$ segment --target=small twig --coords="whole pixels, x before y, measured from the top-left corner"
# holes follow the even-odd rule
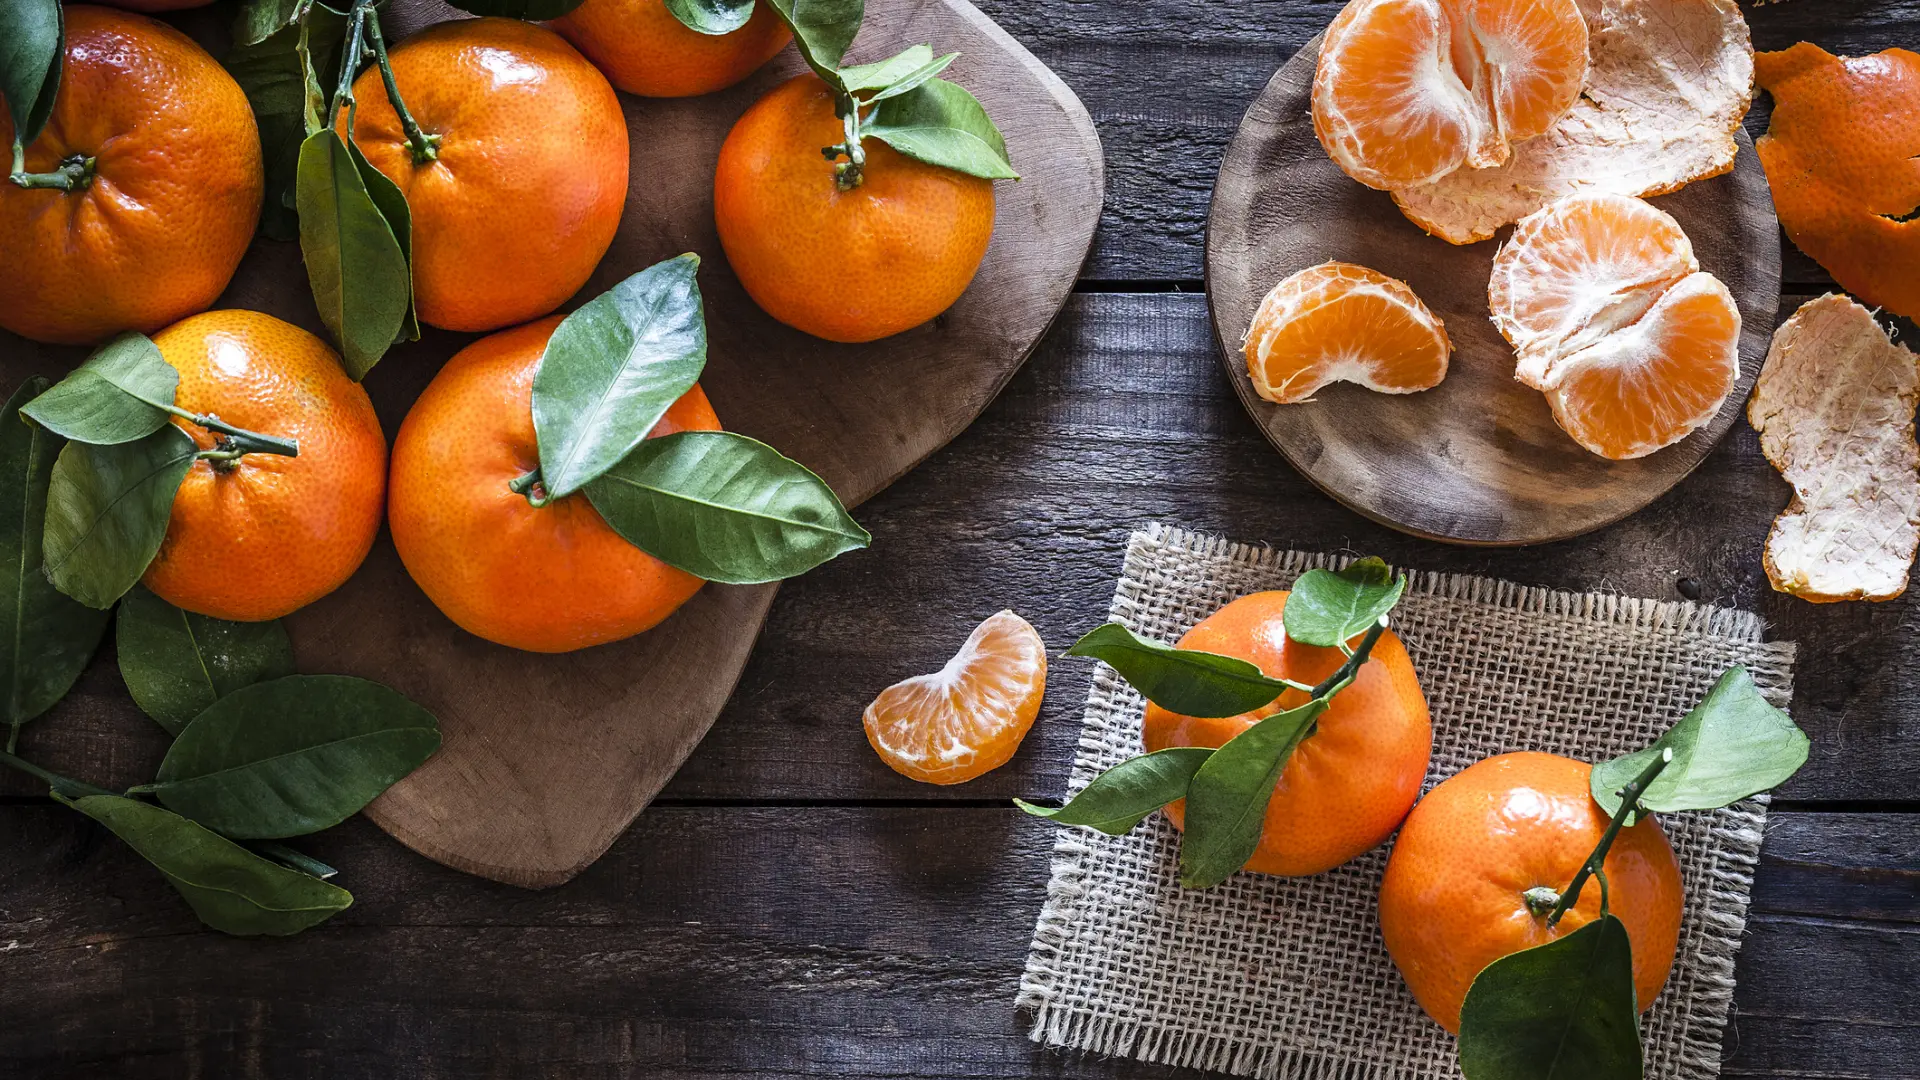
[[[1633,781],[1620,791],[1622,802],[1595,848],[1547,916],[1547,926],[1553,926],[1574,906],[1587,879],[1597,874],[1602,875],[1602,911],[1607,910],[1606,884],[1602,868],[1606,856],[1627,818],[1637,812],[1640,799],[1646,789],[1673,759],[1672,749],[1663,749],[1662,753]]]

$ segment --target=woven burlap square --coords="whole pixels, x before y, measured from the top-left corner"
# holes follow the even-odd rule
[[[1032,1011],[1032,1039],[1046,1044],[1256,1077],[1424,1080],[1459,1076],[1453,1040],[1418,1008],[1381,945],[1374,901],[1387,852],[1380,849],[1328,874],[1295,880],[1242,874],[1207,892],[1176,887],[1177,835],[1159,814],[1123,838],[1063,828],[1056,843],[1048,897],[1038,921],[1017,1002]],[[1595,760],[1643,746],[1678,719],[1730,665],[1745,664],[1768,697],[1784,707],[1790,693],[1794,645],[1764,642],[1757,615],[1697,605],[1556,592],[1474,577],[1417,573],[1394,619],[1433,708],[1434,744],[1428,787],[1485,756],[1525,748]],[[1765,799],[1755,798],[1730,809],[1662,818],[1683,867],[1687,898],[1678,958],[1668,987],[1643,1022],[1648,1078],[1709,1080],[1720,1073],[1720,1041],[1732,998],[1734,965],[1765,820]],[[1284,587],[1307,568],[1341,565],[1343,558],[1244,546],[1157,525],[1132,537],[1111,615],[1139,633],[1170,642],[1231,598],[1259,589]],[[1139,751],[1143,699],[1103,664],[1094,676],[1070,789]]]

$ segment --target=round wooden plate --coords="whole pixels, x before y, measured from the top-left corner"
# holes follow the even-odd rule
[[[1315,38],[1282,67],[1249,110],[1224,156],[1210,208],[1206,247],[1206,284],[1223,364],[1243,404],[1288,461],[1328,495],[1375,521],[1420,537],[1474,545],[1522,545],[1572,537],[1615,522],[1659,497],[1699,464],[1735,421],[1757,376],[1775,322],[1780,276],[1778,229],[1764,173],[1744,131],[1733,172],[1651,200],[1682,223],[1703,269],[1725,281],[1742,311],[1741,380],[1716,417],[1685,440],[1643,459],[1614,463],[1581,449],[1553,420],[1543,395],[1513,380],[1513,351],[1490,322],[1486,289],[1497,242],[1457,246],[1427,235],[1403,216],[1388,196],[1345,177],[1313,135],[1309,95],[1321,39]],[[1283,277],[1328,259],[1356,262],[1405,281],[1444,322],[1455,349],[1447,379],[1433,390],[1409,395],[1382,395],[1352,384],[1334,384],[1308,402],[1279,406],[1256,396],[1240,347],[1261,298]]]

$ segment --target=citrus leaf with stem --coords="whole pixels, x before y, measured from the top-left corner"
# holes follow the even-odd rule
[[[1053,809],[1014,799],[1015,805],[1028,814],[1064,825],[1086,826],[1109,835],[1122,836],[1156,810],[1187,795],[1192,778],[1214,751],[1205,747],[1174,747],[1133,757],[1101,773],[1064,805]]]
[[[1338,647],[1367,630],[1390,612],[1404,593],[1407,583],[1406,575],[1394,576],[1382,559],[1365,557],[1338,571],[1310,570],[1295,581],[1289,593],[1283,614],[1286,636],[1301,643],[1321,647]]]
[[[300,148],[296,193],[301,247],[319,314],[339,345],[348,374],[357,381],[364,377],[404,332],[411,307],[410,275],[405,250],[368,190],[354,156],[335,129],[328,126],[305,138]]]
[[[847,551],[869,546],[872,536],[854,521],[824,481],[800,464],[747,436],[720,431],[686,431],[650,440],[585,488],[592,505],[618,534],[652,556],[706,580],[735,584],[754,584],[794,577]]]
[[[1630,941],[1624,925],[1614,914],[1603,913],[1600,918],[1552,941],[1502,957],[1483,969],[1471,984],[1462,1007],[1458,1058],[1466,1080],[1641,1080],[1643,1067]]]
[[[1012,168],[1003,137],[976,98],[964,88],[949,81],[930,77],[909,91],[880,102],[863,128],[863,136],[879,139],[897,151],[919,161],[987,179],[1017,179],[1019,174]]]
[[[48,430],[68,440],[103,445],[126,443],[148,436],[170,421],[166,407],[174,403],[179,380],[178,373],[163,357],[157,345],[142,333],[122,333],[92,353],[81,365],[54,386],[25,405],[21,411]]]
[[[91,608],[107,609],[138,582],[164,540],[176,491],[199,453],[195,441],[178,426],[170,423],[142,439],[103,447],[68,441],[57,456],[49,482],[43,542],[45,573],[57,589]]]
[[[674,403],[695,385],[707,360],[707,336],[701,295],[696,278],[700,257],[690,253],[663,261],[633,274],[563,319],[548,341],[532,384],[532,409],[542,479],[550,498],[560,498],[584,487],[633,453]]]
[[[1592,798],[1612,815],[1622,804],[1621,789],[1664,751],[1672,750],[1672,763],[1649,784],[1638,802],[1646,811],[1671,812],[1720,808],[1779,785],[1792,776],[1808,759],[1810,741],[1786,713],[1768,702],[1743,666],[1727,669],[1702,701],[1648,748],[1595,765],[1590,778]],[[1629,826],[1638,812],[1629,813]]]
[[[64,21],[60,0],[10,0],[0,5],[0,98],[4,98],[14,132],[12,172],[21,172],[20,151],[38,138],[49,117],[56,97],[64,58]]]
[[[838,71],[841,61],[858,33],[864,13],[864,0],[766,0],[793,34],[797,49],[810,68],[832,88],[845,92]]]
[[[1088,657],[1107,663],[1148,700],[1172,712],[1191,717],[1214,718],[1237,716],[1271,703],[1290,686],[1285,681],[1266,677],[1255,664],[1238,658],[1195,650],[1180,649],[1138,636],[1120,623],[1108,623],[1086,634],[1067,651],[1068,656]]]
[[[244,847],[160,806],[121,796],[96,794],[72,799],[56,792],[55,798],[106,827],[162,872],[207,926],[233,935],[292,935],[326,920],[351,905],[353,897],[344,889],[251,852]]]
[[[51,473],[63,440],[38,425],[21,420],[20,405],[46,389],[45,378],[28,378],[0,411],[0,589],[7,632],[0,639],[0,676],[5,679],[4,721],[8,728],[6,746],[11,751],[22,725],[40,715],[67,693],[94,653],[105,630],[108,614],[81,604],[56,590],[41,570],[43,532]]]
[[[912,46],[890,58],[870,64],[841,69],[839,73],[846,90],[868,104],[909,92],[946,69],[960,54],[956,52],[936,58],[928,45]]]
[[[1242,868],[1257,849],[1265,823],[1266,810],[1279,777],[1291,755],[1327,707],[1326,698],[1316,698],[1301,706],[1274,714],[1250,726],[1211,754],[1195,773],[1188,790],[1180,859],[1180,880],[1183,887],[1202,889],[1218,884]]]
[[[255,683],[280,678],[295,672],[290,638],[279,620],[250,623],[230,622],[181,610],[139,585],[122,598],[115,617],[117,664],[135,704],[170,734],[177,735],[188,723],[226,695]]]
[[[506,17],[538,22],[557,18],[578,8],[584,0],[447,0],[453,6],[474,15]]]
[[[666,9],[682,24],[698,33],[711,36],[723,35],[741,29],[752,17],[756,0],[665,0]]]
[[[239,688],[217,700],[181,730],[162,762],[154,782],[131,790],[154,795],[166,807],[226,836],[241,839],[274,839],[308,834],[340,823],[423,763],[440,745],[440,731],[433,715],[398,692],[375,682],[339,675],[292,675]]]
[[[258,45],[294,26],[309,14],[315,5],[315,0],[241,0],[234,20],[232,35],[234,46],[240,48]]]

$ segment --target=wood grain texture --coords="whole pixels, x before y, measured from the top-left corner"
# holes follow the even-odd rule
[[[1419,536],[1470,544],[1523,545],[1569,538],[1618,521],[1656,499],[1697,466],[1738,418],[1766,353],[1779,297],[1779,230],[1762,168],[1744,133],[1734,172],[1652,200],[1684,227],[1702,267],[1726,283],[1741,308],[1740,378],[1716,416],[1682,441],[1641,459],[1611,462],[1580,447],[1554,421],[1544,395],[1513,379],[1513,352],[1488,317],[1487,285],[1497,242],[1457,246],[1432,238],[1397,211],[1388,193],[1367,188],[1344,175],[1319,145],[1310,117],[1310,96],[1319,41],[1316,37],[1281,68],[1249,110],[1223,160],[1213,195],[1207,237],[1207,288],[1225,370],[1243,404],[1290,463],[1326,493],[1375,521]],[[1260,301],[1283,277],[1333,259],[1357,263],[1405,281],[1445,325],[1454,349],[1447,377],[1432,390],[1406,395],[1381,394],[1350,383],[1335,383],[1304,402],[1277,406],[1255,393],[1241,347]]]

